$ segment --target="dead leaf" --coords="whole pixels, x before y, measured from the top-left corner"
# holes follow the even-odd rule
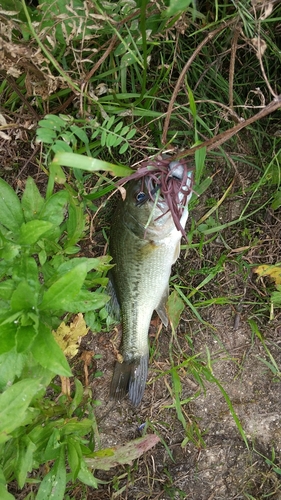
[[[123,201],[125,201],[126,197],[126,189],[122,186],[117,186],[118,189],[121,195]]]
[[[254,267],[254,272],[260,276],[261,277],[267,276],[268,277],[274,280],[276,285],[281,285],[281,265],[261,265],[255,268]]]
[[[167,313],[170,320],[173,325],[174,328],[176,329],[179,323],[181,315],[184,309],[185,305],[183,301],[177,292],[174,290],[170,295],[168,299],[166,307],[167,307]]]
[[[56,331],[53,331],[53,334],[58,344],[61,348],[66,356],[73,357],[77,354],[80,343],[80,339],[88,333],[89,328],[86,327],[86,324],[82,313],[79,313],[74,319],[74,320],[69,326],[62,322]]]
[[[81,354],[80,358],[83,362],[84,360],[84,367],[85,383],[86,388],[89,384],[89,372],[88,367],[92,364],[94,355],[95,354],[94,351],[83,351]]]
[[[133,461],[138,458],[158,443],[160,439],[157,435],[153,434],[149,434],[145,436],[134,440],[129,442],[125,445],[118,446],[101,450],[94,453],[92,458],[84,457],[87,464],[90,468],[97,469],[108,470],[121,464],[127,464],[131,465]]]
[[[251,41],[254,47],[257,51],[257,57],[259,58],[263,57],[264,54],[267,48],[267,44],[266,43],[263,39],[255,37],[251,39]]]
[[[61,393],[67,395],[70,399],[70,391],[71,389],[70,384],[70,380],[69,378],[64,376],[60,376],[61,382]]]

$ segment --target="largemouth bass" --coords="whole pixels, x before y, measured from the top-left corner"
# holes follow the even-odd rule
[[[191,196],[192,172],[187,170],[187,166],[174,162],[166,163],[166,172],[165,183],[153,172],[131,181],[126,186],[126,197],[124,201],[120,200],[114,215],[111,228],[109,250],[115,265],[112,269],[110,279],[113,296],[112,301],[119,304],[122,324],[122,362],[117,362],[111,385],[111,397],[122,398],[128,390],[130,401],[136,406],[141,402],[147,378],[149,356],[148,333],[152,314],[155,309],[164,325],[169,325],[165,307],[169,290],[169,280],[172,266],[178,258],[180,251],[180,241],[188,216],[187,204]],[[178,211],[178,221],[175,220],[174,210]],[[174,205],[174,209],[171,209],[171,199]],[[180,205],[183,199],[186,206]],[[168,191],[170,199],[168,204]]]

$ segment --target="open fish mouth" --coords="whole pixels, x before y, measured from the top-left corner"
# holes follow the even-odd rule
[[[165,203],[167,208],[162,215],[170,211],[175,225],[185,238],[185,231],[181,224],[181,217],[190,199],[192,193],[193,177],[193,166],[188,162],[184,160],[175,160],[171,161],[171,158],[160,156],[151,161],[147,160],[143,162],[136,172],[118,182],[120,184],[125,184],[128,180],[138,179],[142,180],[140,191],[137,195],[136,200],[136,206],[141,206],[150,200],[156,204],[162,210]]]

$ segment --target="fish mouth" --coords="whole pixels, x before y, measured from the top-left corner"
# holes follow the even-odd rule
[[[157,203],[165,200],[163,198],[161,195],[161,184],[159,180],[151,176],[148,176],[143,178],[141,189],[137,196],[136,205],[137,207],[143,206],[146,202],[150,200],[154,202],[157,200]]]
[[[184,176],[184,166],[180,162],[176,161],[169,162],[166,178],[164,185],[163,186],[161,182],[160,177],[151,172],[142,178],[141,191],[138,193],[136,201],[136,206],[141,206],[145,204],[149,199],[155,203],[155,200],[160,209],[165,202],[165,196],[169,191],[169,184],[171,185],[173,181],[178,183],[176,184],[181,184]],[[183,193],[178,192],[177,194],[179,203],[181,202],[181,198],[183,198]],[[181,190],[184,191],[188,189],[188,187],[184,185],[184,186],[181,185]],[[163,188],[164,193],[160,192]],[[175,198],[176,197],[174,192],[173,194]]]

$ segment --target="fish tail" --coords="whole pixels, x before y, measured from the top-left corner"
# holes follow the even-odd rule
[[[126,362],[121,363],[117,362],[115,368],[110,390],[110,397],[117,399],[122,399],[128,391],[130,400],[134,406],[138,406],[142,399],[144,393],[148,372],[148,367],[149,355],[144,355],[139,360],[128,363]]]

